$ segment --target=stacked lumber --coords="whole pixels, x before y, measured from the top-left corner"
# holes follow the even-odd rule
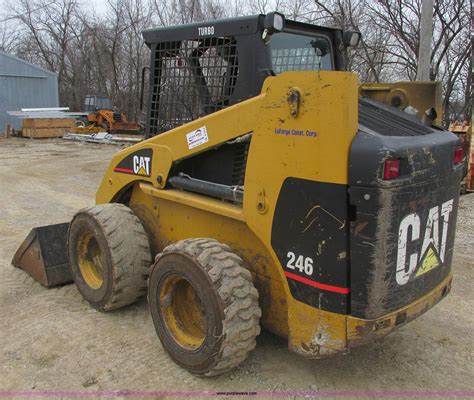
[[[32,138],[50,138],[61,137],[75,127],[75,118],[27,118],[22,120],[22,136]]]

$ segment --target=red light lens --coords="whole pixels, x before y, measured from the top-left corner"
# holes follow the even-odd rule
[[[385,161],[384,170],[384,180],[390,180],[398,178],[400,175],[400,162],[399,158],[394,160],[387,160]]]
[[[453,161],[454,165],[456,165],[462,162],[463,156],[463,151],[462,147],[459,147],[455,149],[454,153],[454,157]]]

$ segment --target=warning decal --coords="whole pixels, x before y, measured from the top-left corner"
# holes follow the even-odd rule
[[[197,129],[187,134],[186,135],[188,149],[192,149],[208,142],[208,136],[206,126]]]
[[[434,250],[432,245],[431,245],[426,252],[420,263],[419,269],[416,273],[417,277],[422,275],[427,272],[441,265],[441,262],[435,250]]]

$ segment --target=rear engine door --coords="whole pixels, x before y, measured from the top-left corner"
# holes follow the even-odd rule
[[[352,315],[359,318],[374,319],[408,305],[433,289],[449,274],[452,261],[462,166],[455,157],[459,144],[458,138],[449,132],[427,126],[403,112],[370,100],[359,100],[359,132],[353,142],[350,157],[349,200],[352,219],[350,230],[350,281],[351,293],[350,306]]]

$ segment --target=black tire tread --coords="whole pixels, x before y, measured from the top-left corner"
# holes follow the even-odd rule
[[[147,235],[140,221],[130,208],[122,204],[116,203],[110,203],[90,207],[83,209],[78,213],[86,213],[92,216],[99,225],[107,241],[112,261],[113,271],[112,294],[105,304],[101,305],[100,310],[105,311],[117,309],[135,302],[146,294],[147,280],[151,264],[151,254]]]
[[[156,256],[155,263],[163,256],[170,253],[177,253],[185,255],[198,263],[207,274],[216,289],[221,302],[224,306],[223,334],[224,338],[219,352],[216,356],[215,361],[208,371],[201,374],[205,376],[215,376],[226,372],[234,368],[246,359],[248,355],[256,346],[256,338],[260,332],[259,320],[261,316],[261,311],[258,304],[258,293],[253,284],[250,272],[244,267],[242,258],[235,254],[230,247],[213,239],[203,238],[182,240],[168,246],[161,253]]]

